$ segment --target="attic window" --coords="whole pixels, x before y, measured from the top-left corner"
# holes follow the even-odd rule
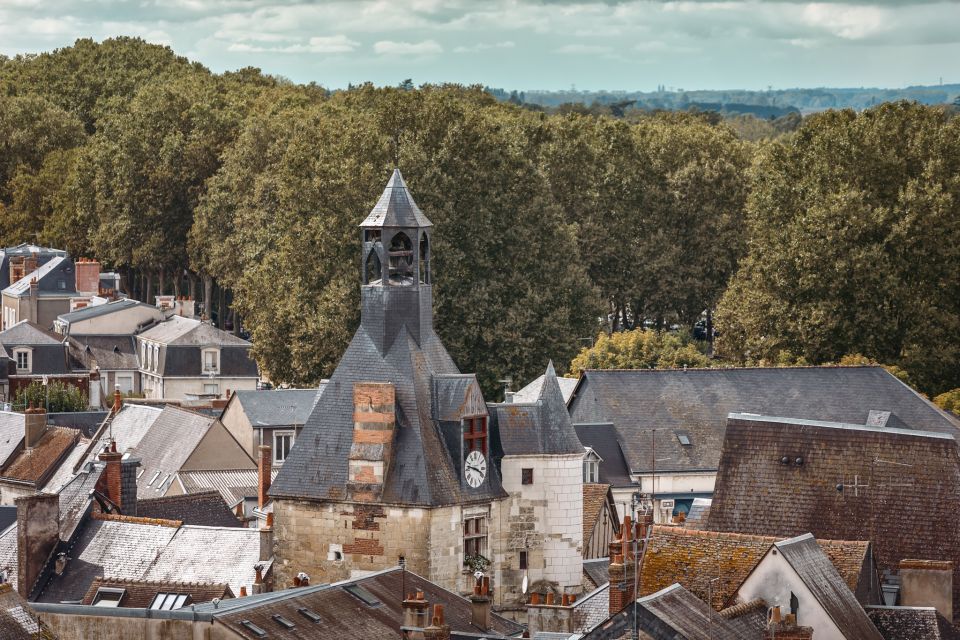
[[[686,446],[691,446],[691,441],[688,435],[679,433],[676,434],[677,438],[681,445]]]
[[[302,616],[315,623],[319,623],[322,619],[320,615],[306,608],[299,608],[298,611]]]
[[[381,604],[379,600],[371,593],[363,587],[359,585],[349,585],[344,587],[346,591],[366,604],[371,607]]]
[[[265,637],[267,634],[267,632],[249,620],[241,620],[240,624],[247,629],[257,637]]]
[[[149,482],[147,486],[152,486],[153,484],[158,478],[161,474],[161,472],[157,471],[152,477]]]
[[[93,606],[108,607],[114,608],[119,607],[120,602],[125,594],[125,589],[99,587],[92,603]]]
[[[286,629],[294,629],[295,625],[292,621],[279,614],[272,615],[273,620]]]
[[[189,595],[185,594],[159,592],[154,598],[149,608],[152,610],[164,610],[168,611],[182,608],[187,602]]]

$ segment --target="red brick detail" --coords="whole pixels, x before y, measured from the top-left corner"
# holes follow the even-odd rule
[[[172,520],[164,519],[129,516],[114,514],[107,514],[94,510],[91,514],[91,518],[95,520],[109,521],[139,524],[145,524],[169,527],[178,528],[184,524],[179,520]]]
[[[378,540],[374,539],[361,538],[356,540],[351,544],[344,544],[343,549],[344,553],[363,555],[383,555],[385,549],[380,545]]]
[[[380,531],[380,527],[378,522],[376,522],[376,518],[385,518],[386,514],[383,508],[378,505],[355,505],[353,512],[354,519],[351,526],[355,530]],[[341,515],[350,515],[345,512]]]

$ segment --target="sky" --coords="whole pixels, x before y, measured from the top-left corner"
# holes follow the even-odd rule
[[[660,84],[673,89],[753,89],[805,87],[887,87],[960,82],[960,2],[871,1],[575,0],[333,0],[325,1],[233,0],[0,0],[0,53],[7,55],[44,51],[71,44],[76,38],[128,35],[167,45],[217,72],[249,66],[299,82],[313,81],[332,89],[367,81],[390,86],[408,78],[417,83],[454,82],[512,89],[653,90]]]

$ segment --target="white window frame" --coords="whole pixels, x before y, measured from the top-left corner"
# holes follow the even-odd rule
[[[202,369],[202,373],[219,375],[220,371],[220,349],[216,348],[204,348],[202,351],[201,363]],[[207,360],[208,355],[212,355],[214,359],[214,363],[212,367],[208,367]]]
[[[154,343],[152,350],[153,354],[152,355],[152,369],[155,373],[158,371],[159,359],[159,345]]]
[[[146,341],[141,340],[141,368],[145,370],[149,370],[148,363],[148,350],[149,346]]]
[[[135,391],[135,376],[131,373],[129,374],[117,374],[115,377],[115,383],[116,387],[120,388],[121,393],[128,393],[123,390],[121,380],[129,381],[129,394]]]
[[[12,349],[12,358],[15,362],[17,374],[30,374],[32,371],[32,350],[33,349],[22,347]],[[26,367],[20,367],[20,356],[25,356]]]
[[[585,459],[584,464],[583,473],[584,477],[583,482],[592,484],[599,482],[599,462],[592,459]]]
[[[215,382],[203,382],[203,394],[208,395],[215,394],[219,396],[219,384]]]
[[[287,453],[282,459],[278,457],[281,453],[282,449],[278,446],[277,441],[279,437],[290,437],[290,446],[288,450],[292,450],[296,440],[296,432],[293,430],[274,430],[271,437],[273,453],[273,464],[279,466],[283,464],[289,455],[289,451]]]

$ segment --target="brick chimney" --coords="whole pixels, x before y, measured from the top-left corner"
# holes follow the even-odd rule
[[[59,539],[59,497],[55,494],[39,493],[15,499],[17,515],[18,571],[18,591],[22,597],[28,598],[34,584],[57,546]]]
[[[29,315],[27,319],[35,323],[38,323],[39,284],[36,277],[32,277],[30,282],[28,303],[29,309]]]
[[[621,610],[635,599],[636,564],[633,549],[633,535],[634,531],[630,516],[624,516],[620,539],[610,543],[609,588],[609,614],[613,615]]]
[[[901,582],[900,595],[900,606],[912,606],[933,607],[948,620],[953,620],[952,612],[953,576],[953,565],[951,561],[904,559],[900,561],[899,572]]]
[[[112,410],[114,416],[120,412],[123,404],[122,395],[119,388],[118,384],[114,391]]]
[[[261,510],[269,501],[269,497],[268,493],[271,485],[272,475],[272,448],[268,445],[260,445],[258,448],[258,506]]]
[[[779,607],[773,607],[768,614],[768,620],[767,627],[763,636],[763,640],[812,640],[813,636],[813,628],[798,626],[795,614],[788,614],[781,618],[781,613]]]
[[[450,640],[451,636],[451,631],[449,625],[446,625],[444,619],[444,612],[443,605],[439,604],[435,604],[433,617],[431,625],[424,629],[424,640]]]
[[[393,383],[357,382],[353,387],[354,419],[353,443],[349,455],[349,481],[358,489],[370,492],[377,492],[381,490],[390,461],[396,420],[395,389]]]
[[[564,593],[558,603],[553,592],[548,592],[544,603],[540,601],[539,593],[534,592],[527,607],[527,621],[531,637],[541,632],[554,633],[573,634],[575,625],[574,610],[576,596]]]
[[[475,585],[473,595],[470,597],[472,613],[472,624],[483,631],[489,630],[491,623],[491,605],[489,577],[485,576]]]
[[[425,600],[423,591],[417,591],[416,594],[408,594],[407,598],[403,601],[403,620],[401,630],[403,637],[407,640],[423,640],[424,636],[423,630],[429,624],[429,603]]]
[[[32,449],[40,442],[47,429],[47,417],[45,409],[41,408],[35,408],[31,405],[24,413],[24,445],[26,449]]]
[[[80,258],[75,264],[76,289],[78,293],[89,295],[99,295],[100,291],[100,274],[101,266],[98,261],[84,258]]]
[[[105,463],[105,468],[95,487],[112,502],[118,506],[123,514],[123,485],[122,454],[117,451],[115,441],[111,441],[109,446],[98,455],[99,460]]]

